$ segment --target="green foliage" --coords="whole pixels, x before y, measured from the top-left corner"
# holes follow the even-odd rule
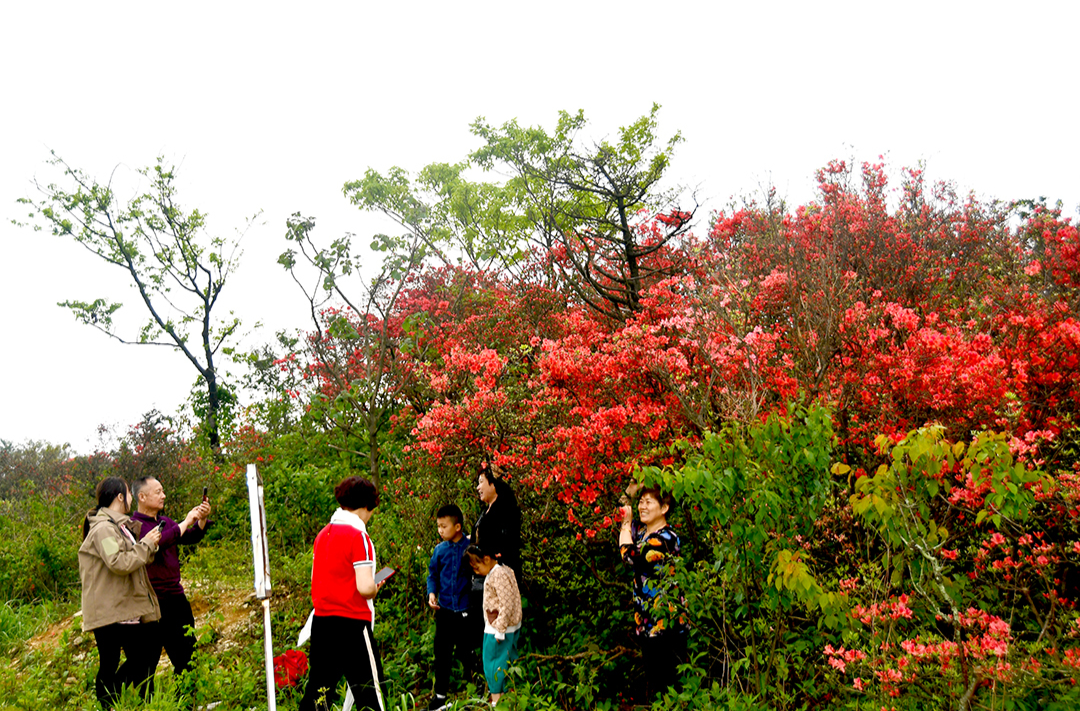
[[[922,666],[920,682],[894,699],[882,685],[861,691],[822,661],[827,644],[866,650],[872,661],[849,661],[848,675],[867,679],[895,662],[896,642],[917,637],[920,643],[989,639],[977,625],[941,622],[975,610],[1008,610],[1014,636],[1006,658],[1020,670],[1028,657],[1044,660],[1045,670],[1000,683],[1006,708],[1071,708],[1077,699],[1054,649],[1065,642],[1076,614],[1049,603],[1028,606],[1020,587],[1039,593],[1059,590],[1035,570],[1010,581],[971,560],[993,533],[1011,552],[1034,525],[1080,503],[1080,491],[1063,488],[1073,479],[1064,472],[1056,480],[1016,462],[1003,435],[981,433],[962,443],[947,441],[939,427],[916,430],[899,442],[879,440],[880,466],[861,478],[838,458],[832,413],[826,407],[795,403],[781,415],[707,434],[700,446],[675,445],[671,465],[642,469],[638,479],[673,492],[680,509],[670,517],[684,543],[684,561],[676,573],[682,608],[691,621],[690,660],[681,670],[682,687],[654,699],[641,698],[640,660],[628,634],[630,581],[609,530],[587,535],[561,517],[546,494],[522,489],[525,634],[502,709],[765,709],[894,707],[922,708],[954,705],[968,681]],[[0,607],[0,646],[12,659],[0,662],[0,709],[93,708],[94,644],[68,615],[76,604],[78,528],[94,482],[106,473],[160,477],[179,510],[211,482],[215,525],[204,542],[183,556],[185,584],[202,613],[193,684],[181,687],[167,670],[159,670],[156,695],[145,708],[173,711],[222,700],[227,710],[263,706],[261,608],[250,596],[252,581],[244,462],[256,461],[263,480],[271,544],[275,654],[290,648],[310,609],[311,542],[336,507],[331,490],[341,478],[365,470],[367,458],[359,440],[318,429],[309,418],[284,435],[242,428],[228,448],[236,463],[218,468],[174,434],[169,419],[150,412],[123,438],[117,451],[60,462],[49,447],[7,448],[8,461],[36,463],[20,470],[19,496],[0,500],[0,590],[16,601]],[[480,511],[471,480],[452,467],[415,468],[397,435],[383,434],[378,446],[389,455],[372,530],[380,561],[400,571],[379,594],[376,635],[383,657],[389,708],[422,709],[432,684],[433,617],[425,604],[426,564],[437,539],[433,514],[442,503],[457,502],[473,522]],[[890,604],[910,589],[914,616],[862,624],[852,611]],[[456,680],[459,708],[483,707],[483,679]],[[1078,527],[1067,519],[1039,540],[1072,543]],[[279,709],[296,708],[302,689],[279,692]],[[125,697],[117,711],[144,707],[135,697]],[[983,681],[987,672],[972,661],[969,678]],[[979,686],[973,700],[992,702]],[[1071,442],[1057,449],[1067,462]],[[48,627],[33,645],[24,640]]]
[[[81,531],[75,522],[66,523],[56,518],[56,511],[45,502],[34,497],[15,501],[0,500],[0,576],[0,596],[3,600],[26,602],[41,599],[60,599],[79,584],[77,554],[81,539]]]
[[[580,138],[587,124],[584,114],[561,112],[554,130],[521,126],[514,120],[495,128],[480,117],[470,128],[485,144],[465,160],[455,164],[437,163],[426,166],[414,177],[398,166],[383,174],[368,168],[363,178],[347,183],[343,188],[352,203],[366,210],[382,212],[408,231],[405,237],[376,236],[370,247],[387,255],[384,268],[401,277],[420,259],[434,257],[444,265],[459,264],[480,272],[496,270],[528,279],[526,258],[534,247],[546,254],[561,254],[546,274],[604,313],[617,317],[639,308],[640,297],[646,285],[674,272],[672,264],[660,265],[650,258],[687,231],[695,210],[679,210],[680,189],[660,185],[682,136],[677,132],[665,141],[658,136],[658,105],[654,104],[648,114],[618,131],[617,139],[588,144]],[[343,274],[356,260],[348,255],[348,242],[339,241],[320,254],[323,267],[341,264]],[[474,168],[511,176],[502,183],[469,180],[469,171]],[[641,224],[660,214],[667,216],[662,228],[651,240],[641,233]],[[297,242],[314,222],[293,216],[289,238]],[[295,265],[296,253],[283,254],[281,264]]]
[[[908,582],[921,592],[925,590],[954,617],[963,609],[954,599],[963,582],[946,576],[941,550],[958,540],[949,530],[955,522],[955,512],[942,505],[957,481],[969,481],[972,488],[988,487],[990,493],[976,513],[975,524],[981,524],[985,520],[996,528],[1006,524],[1016,525],[1028,517],[1035,501],[1034,490],[1049,490],[1052,482],[1013,459],[1004,435],[981,432],[966,449],[963,442],[951,443],[943,439],[943,427],[930,427],[911,433],[905,440],[892,448],[888,462],[880,465],[874,475],[859,478],[851,501],[852,510],[885,540],[891,561],[893,586]],[[887,447],[888,439],[879,439],[879,446]]]
[[[853,616],[861,622],[845,635],[845,644],[859,654],[846,673],[869,677],[868,669],[891,675],[842,693],[851,699],[876,698],[883,702],[899,694],[910,708],[931,705],[965,708],[993,699],[999,690],[1009,708],[1066,708],[1080,698],[1067,680],[1074,678],[1074,663],[1058,654],[1059,645],[1071,645],[1076,618],[1063,597],[1070,593],[1062,584],[1074,567],[1062,564],[1058,551],[1074,544],[1076,524],[1054,519],[1076,500],[1075,478],[1064,471],[1055,479],[1014,457],[1005,434],[976,432],[969,441],[949,442],[940,426],[914,430],[896,444],[884,437],[876,441],[884,460],[873,474],[857,479],[850,501],[852,511],[868,528],[867,554],[857,572],[866,583],[852,590]],[[834,472],[846,474],[846,466],[836,465]],[[904,651],[892,651],[899,641]]]
[[[0,653],[6,655],[18,653],[26,647],[28,641],[47,627],[50,621],[68,612],[71,606],[65,602],[39,599],[29,603],[22,603],[15,600],[9,600],[0,606]]]
[[[19,202],[30,207],[34,230],[42,230],[42,222],[55,236],[73,239],[97,258],[123,271],[125,281],[135,287],[149,316],[136,335],[121,335],[112,317],[122,305],[99,298],[89,301],[68,300],[59,304],[71,310],[79,322],[94,327],[120,342],[168,346],[180,351],[198,372],[207,394],[206,426],[212,448],[219,446],[219,425],[216,418],[219,401],[220,374],[214,361],[222,348],[237,335],[241,321],[232,314],[222,319],[217,300],[239,262],[238,241],[205,234],[205,216],[196,209],[184,210],[178,201],[175,170],[159,158],[156,165],[138,171],[149,186],[124,205],[118,202],[111,182],[102,184],[79,169],[72,167],[54,154],[50,163],[61,170],[67,185],[34,183],[41,198],[22,198]]]
[[[333,489],[339,481],[352,474],[347,468],[303,466],[295,467],[286,460],[278,460],[280,464],[260,468],[264,487],[264,500],[266,504],[268,533],[274,546],[287,549],[304,544],[310,545],[318,531],[322,529],[337,506],[333,496]]]
[[[350,235],[334,240],[329,247],[320,247],[313,238],[314,220],[296,215],[291,216],[286,238],[297,246],[278,257],[306,296],[317,331],[306,339],[304,357],[309,365],[303,377],[317,376],[322,385],[309,399],[305,422],[336,441],[329,445],[344,453],[367,456],[367,477],[379,485],[383,460],[395,453],[383,451],[393,415],[401,409],[404,367],[396,356],[400,338],[399,329],[391,327],[390,320],[410,274],[422,264],[425,255],[421,237],[414,235],[394,242],[379,274],[368,281],[358,274],[366,254],[353,251]],[[316,284],[305,287],[301,271],[306,267],[315,269]],[[343,302],[348,309],[320,308],[333,298]]]
[[[731,425],[705,438],[700,451],[689,451],[682,465],[665,468],[648,468],[640,473],[645,485],[660,484],[684,504],[682,512],[691,527],[691,563],[678,572],[678,585],[696,633],[692,636],[709,676],[724,679],[731,687],[770,698],[777,708],[788,708],[815,691],[816,678],[800,671],[813,663],[830,632],[844,624],[836,595],[823,584],[811,543],[817,536],[814,528],[825,512],[838,506],[836,487],[829,470],[835,439],[830,411],[817,405],[791,405],[787,416],[772,415],[765,422],[749,425]]]
[[[650,113],[618,131],[618,140],[584,145],[579,136],[587,123],[583,113],[561,112],[555,130],[550,133],[539,127],[522,128],[513,120],[496,129],[479,118],[471,128],[487,144],[473,153],[470,160],[487,170],[504,169],[513,176],[505,186],[522,215],[532,224],[531,240],[548,253],[561,255],[557,261],[565,286],[596,310],[617,319],[640,309],[644,288],[664,277],[679,273],[684,265],[678,259],[665,263],[651,259],[688,230],[696,208],[680,209],[681,188],[661,188],[661,181],[682,138],[678,131],[664,143],[657,137],[659,105],[653,104]],[[647,237],[640,218],[660,218],[656,233]]]
[[[166,514],[178,520],[201,501],[203,486],[212,487],[211,496],[216,495],[217,484],[211,455],[200,451],[197,442],[184,441],[174,418],[166,416],[154,409],[143,415],[142,419],[130,428],[120,441],[117,449],[111,457],[111,474],[125,479],[129,484],[142,477],[152,477],[160,481],[166,493]]]
[[[19,446],[4,440],[0,440],[0,500],[11,500],[50,492],[59,493],[63,491],[65,483],[63,465],[72,455],[67,445],[58,446],[43,442],[28,442]]]
[[[80,634],[78,619],[67,618],[66,622],[58,623],[59,638],[55,650],[22,649],[18,654],[5,655],[5,660],[0,667],[0,709],[16,709],[30,711],[58,708],[94,709],[97,705],[93,700],[93,677],[89,664],[97,662],[92,637]],[[34,611],[44,623],[53,623],[56,619],[44,616],[50,609],[36,605]]]
[[[248,369],[240,378],[241,387],[249,393],[252,401],[244,410],[245,418],[250,421],[260,430],[276,435],[284,435],[295,427],[302,413],[298,396],[303,376],[294,358],[288,357],[297,350],[300,338],[282,330],[277,332],[273,343],[265,344],[237,357]]]

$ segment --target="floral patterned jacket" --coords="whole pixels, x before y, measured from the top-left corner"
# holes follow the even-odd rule
[[[619,547],[623,560],[631,567],[633,574],[633,603],[635,616],[635,633],[639,636],[655,636],[669,630],[680,632],[685,630],[685,620],[681,615],[675,618],[676,608],[671,602],[665,603],[664,597],[674,591],[664,592],[663,587],[674,583],[668,580],[673,576],[676,562],[680,555],[680,541],[674,530],[668,525],[648,535],[645,527],[634,521],[631,532],[635,544],[624,544]]]
[[[485,633],[492,633],[500,640],[505,639],[506,632],[513,632],[520,628],[522,620],[522,605],[514,571],[507,566],[497,564],[485,578],[483,597],[483,607],[486,614]]]

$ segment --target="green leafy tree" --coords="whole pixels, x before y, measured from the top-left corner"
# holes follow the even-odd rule
[[[224,391],[217,358],[230,352],[228,344],[237,334],[241,321],[231,313],[221,319],[218,299],[239,263],[238,239],[227,239],[206,234],[205,215],[196,209],[186,210],[177,203],[176,172],[159,157],[156,165],[138,171],[150,184],[148,189],[125,202],[118,198],[111,181],[103,184],[54,155],[50,163],[62,169],[67,186],[33,181],[40,196],[18,201],[32,208],[33,230],[50,229],[55,236],[72,238],[97,258],[124,271],[127,282],[135,287],[149,317],[137,334],[120,333],[113,316],[123,304],[100,298],[89,301],[65,301],[58,304],[70,309],[79,322],[93,327],[122,343],[161,346],[180,351],[198,372],[206,391],[204,426],[213,451],[220,451],[219,416]]]
[[[328,246],[321,246],[314,237],[315,219],[295,214],[288,219],[286,238],[293,246],[280,255],[279,260],[305,294],[316,331],[307,339],[311,369],[325,383],[334,383],[329,392],[316,392],[308,412],[309,418],[320,419],[323,429],[340,433],[344,441],[328,445],[346,454],[365,458],[372,481],[379,483],[382,451],[381,438],[388,432],[393,414],[399,409],[403,374],[398,356],[401,345],[400,325],[394,326],[395,306],[406,285],[408,276],[421,266],[426,252],[422,239],[415,234],[395,238],[378,235],[371,247],[385,252],[384,262],[376,276],[367,279],[362,271],[369,254],[354,247],[351,233],[335,240]],[[315,282],[306,284],[302,272],[314,270]],[[346,310],[325,306],[332,302],[345,305]]]
[[[500,184],[468,180],[467,174],[473,166],[469,159],[455,164],[435,163],[427,166],[413,179],[405,169],[392,167],[385,176],[369,168],[361,179],[347,183],[343,190],[351,202],[364,210],[382,213],[407,230],[407,237],[395,238],[376,234],[371,249],[392,254],[415,250],[421,259],[434,260],[443,265],[459,265],[479,272],[498,271],[509,274],[519,274],[526,256],[531,221],[519,211],[515,195]]]
[[[838,597],[827,588],[825,571],[810,542],[819,540],[819,522],[835,517],[838,490],[829,469],[836,442],[832,412],[822,405],[790,403],[786,415],[775,414],[749,424],[730,422],[717,432],[706,434],[699,450],[689,450],[685,462],[662,468],[644,466],[639,474],[645,485],[660,485],[682,503],[681,514],[687,525],[686,568],[680,571],[680,592],[704,654],[700,663],[741,691],[768,697],[774,709],[798,708],[800,695],[813,694],[815,680],[799,671],[818,655],[830,630],[844,625]]]
[[[458,164],[434,163],[421,170],[414,180],[403,168],[393,167],[385,176],[369,168],[362,179],[345,184],[345,194],[360,208],[384,213],[404,227],[421,246],[424,256],[482,271],[496,270],[519,278],[542,279],[551,287],[567,287],[594,309],[619,320],[640,309],[641,294],[650,283],[679,272],[685,266],[669,247],[689,230],[697,205],[686,211],[679,203],[684,191],[678,187],[663,187],[663,179],[682,135],[676,133],[665,141],[658,136],[658,104],[648,114],[618,131],[617,140],[589,143],[580,137],[588,122],[583,113],[561,113],[553,132],[539,127],[522,128],[515,120],[496,128],[480,118],[470,128],[485,144]],[[534,247],[549,257],[546,271],[538,273],[525,258]],[[470,169],[510,176],[502,183],[469,180]],[[390,249],[394,245],[381,236],[373,246]]]
[[[679,203],[683,189],[663,187],[662,180],[682,135],[677,132],[664,142],[657,136],[659,104],[653,104],[650,113],[618,131],[617,140],[589,144],[579,138],[587,123],[582,111],[572,115],[563,111],[552,134],[538,127],[522,128],[513,120],[496,129],[481,118],[472,124],[472,132],[487,143],[471,155],[472,162],[486,169],[508,170],[513,177],[505,185],[531,224],[533,241],[557,257],[555,262],[568,286],[592,308],[618,319],[640,310],[642,293],[650,283],[681,272],[685,265],[665,248],[688,232],[697,206],[685,211]]]

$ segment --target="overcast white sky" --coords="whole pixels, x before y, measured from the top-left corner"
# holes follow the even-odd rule
[[[559,110],[584,110],[598,139],[662,103],[660,132],[685,134],[669,175],[699,190],[703,231],[710,211],[771,181],[793,202],[811,196],[813,172],[832,158],[887,159],[894,169],[925,159],[932,179],[949,178],[987,198],[1061,197],[1072,214],[1080,198],[1076,39],[1080,2],[899,2],[504,2],[290,3],[242,2],[39,2],[5,3],[0,11],[0,94],[4,106],[0,139],[0,372],[3,384],[0,440],[43,440],[91,450],[99,423],[123,430],[152,407],[170,413],[182,405],[197,373],[179,354],[158,348],[124,346],[78,323],[57,301],[124,296],[131,319],[144,317],[130,290],[115,285],[122,276],[72,243],[10,225],[34,175],[45,182],[60,177],[45,164],[50,149],[101,179],[148,165],[160,154],[179,164],[180,199],[208,213],[210,230],[227,236],[259,209],[264,223],[247,233],[241,269],[223,298],[247,323],[263,322],[248,344],[269,340],[277,328],[307,328],[303,297],[274,260],[283,249],[284,219],[295,210],[316,217],[323,240],[349,230],[363,237],[384,226],[346,204],[340,187],[369,167],[418,169],[433,161],[457,161],[476,145],[467,128],[474,118],[552,126]]]

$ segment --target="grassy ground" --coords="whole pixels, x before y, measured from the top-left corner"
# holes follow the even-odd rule
[[[250,546],[246,541],[204,543],[183,561],[184,584],[196,618],[197,646],[191,685],[181,694],[167,658],[163,656],[156,671],[154,696],[149,703],[130,695],[117,702],[115,711],[188,711],[216,702],[218,711],[262,710],[267,709],[263,649],[263,619],[261,602],[255,598],[251,579]],[[66,601],[0,605],[0,711],[29,711],[63,709],[97,711],[93,682],[99,661],[93,636],[80,631],[79,590],[74,588]],[[386,711],[413,711],[425,708],[431,686],[433,628],[400,604],[411,592],[403,586],[396,598],[384,598],[375,636],[381,645],[387,696]],[[566,708],[623,711],[628,709],[759,708],[752,704],[707,703],[699,693],[639,707],[621,698],[604,700],[594,698],[594,680],[569,671],[564,679],[535,679],[539,666],[526,664],[510,672],[515,691],[506,695],[499,707],[514,711],[553,711]],[[310,611],[309,583],[310,553],[270,560],[274,575],[270,614],[276,656],[293,647]],[[489,709],[482,678],[459,683],[454,697],[457,711]],[[296,687],[277,690],[277,708],[286,711],[296,710],[302,690]]]
[[[156,695],[148,706],[135,699],[123,699],[116,710],[147,708],[165,711],[218,701],[222,710],[266,708],[262,652],[262,607],[252,591],[247,547],[233,543],[202,546],[184,562],[184,582],[195,614],[198,639],[193,700],[181,704],[168,659],[163,656],[158,666]],[[98,659],[92,634],[81,632],[77,589],[70,594],[72,601],[17,605],[9,603],[0,608],[0,709],[97,709],[93,688]],[[276,653],[290,648],[309,608],[306,593],[285,575],[271,602]],[[289,689],[281,693],[281,709],[296,706]]]
[[[266,709],[262,605],[253,595],[248,545],[221,542],[201,546],[183,562],[184,584],[196,618],[197,645],[192,698],[183,698],[177,689],[171,666],[164,654],[157,669],[155,694],[149,705],[134,697],[121,699],[115,710],[183,711],[217,701],[219,711]],[[76,709],[90,711],[97,710],[93,687],[98,661],[93,635],[81,633],[78,590],[73,590],[70,601],[0,605],[0,710]],[[271,613],[275,655],[293,647],[310,610],[308,583],[310,558],[272,560],[272,569],[278,571],[271,600]],[[383,658],[393,688],[424,686],[428,673],[413,655],[392,655]],[[405,709],[423,708],[426,700],[398,692],[388,703],[388,708]],[[277,708],[294,710],[300,699],[299,689],[289,688],[277,691]],[[482,708],[475,686],[465,690],[459,708]]]

